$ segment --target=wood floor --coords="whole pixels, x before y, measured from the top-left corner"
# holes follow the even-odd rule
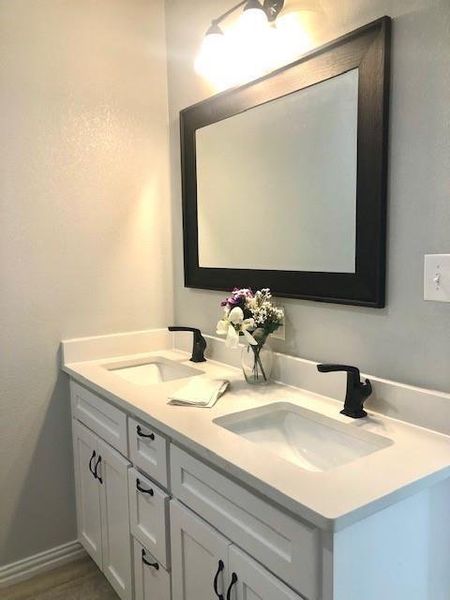
[[[91,559],[85,558],[63,566],[8,588],[0,590],[0,600],[119,600],[117,596],[105,578]]]

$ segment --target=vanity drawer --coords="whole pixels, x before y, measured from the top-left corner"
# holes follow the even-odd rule
[[[165,567],[169,568],[169,520],[168,516],[169,506],[169,496],[160,489],[150,480],[134,469],[130,469],[128,475],[130,515],[130,526],[132,535]]]
[[[133,464],[147,474],[164,488],[168,487],[167,463],[168,443],[166,438],[147,425],[144,425],[133,418],[129,418],[128,425],[130,453],[130,457]]]
[[[135,584],[135,600],[171,600],[171,592],[170,575],[158,561],[152,556],[150,552],[135,539],[134,542],[134,562]]]
[[[101,398],[86,388],[71,380],[70,384],[71,394],[72,414],[74,418],[78,419],[112,446],[118,450],[126,457],[128,453],[126,414],[105,400]]]
[[[172,444],[170,448],[172,494],[187,505],[222,533],[287,583],[310,600],[316,600],[319,596],[320,566],[320,531],[313,526],[292,517],[242,487]]]

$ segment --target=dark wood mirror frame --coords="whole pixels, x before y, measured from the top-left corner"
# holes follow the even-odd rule
[[[387,150],[390,65],[390,17],[384,17],[311,52],[300,59],[257,80],[214,96],[180,111],[183,205],[184,257],[185,287],[219,290],[230,290],[236,286],[253,288],[270,287],[276,296],[381,308],[385,305]],[[254,107],[342,74],[356,68],[359,72],[358,95],[356,231],[356,273],[346,273],[218,268],[207,268],[199,266],[198,238],[196,159],[196,130]]]

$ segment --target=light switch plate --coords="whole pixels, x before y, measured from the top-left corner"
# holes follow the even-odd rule
[[[424,270],[424,299],[429,301],[450,302],[450,254],[425,255]]]

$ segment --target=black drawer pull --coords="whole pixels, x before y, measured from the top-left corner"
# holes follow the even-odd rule
[[[149,494],[150,496],[154,496],[154,490],[151,488],[147,489],[143,488],[142,487],[140,483],[140,479],[136,479],[136,487],[138,491],[145,494]]]
[[[101,463],[102,459],[103,458],[99,455],[96,463],[94,469],[94,475],[98,480],[101,483],[99,484],[103,484],[103,480],[101,476],[98,473],[98,469]]]
[[[142,560],[146,565],[151,567],[155,569],[155,570],[159,570],[159,564],[156,562],[149,562],[146,558],[146,553],[144,549],[142,549]]]
[[[94,478],[96,478],[96,475],[93,468],[92,463],[96,456],[96,452],[94,449],[93,452],[89,462],[89,467],[88,467],[90,471]]]
[[[222,560],[219,560],[218,564],[218,568],[214,578],[213,586],[214,592],[219,600],[224,600],[224,598],[223,594],[219,593],[218,588],[217,590],[218,582],[218,581],[220,574],[224,569],[224,564]]]
[[[237,583],[238,579],[238,578],[235,572],[234,573],[233,571],[231,580],[227,593],[226,600],[231,600],[231,593],[233,586]]]
[[[152,441],[155,440],[155,436],[154,433],[146,434],[142,431],[142,429],[140,425],[137,425],[136,430],[139,437],[151,439]]]

